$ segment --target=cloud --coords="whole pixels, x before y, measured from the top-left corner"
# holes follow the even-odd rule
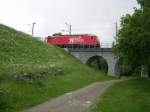
[[[52,34],[56,32],[59,32],[64,29],[66,30],[67,29],[64,23],[67,22],[71,24],[72,24],[72,32],[75,33],[91,33],[95,34],[99,36],[102,42],[111,42],[113,41],[113,37],[115,34],[115,21],[119,22],[121,16],[127,13],[132,13],[133,11],[133,7],[138,6],[136,2],[136,0],[10,0],[0,0],[0,22],[12,26],[17,29],[30,33],[32,22],[36,22],[35,31],[35,35],[38,36],[42,36],[44,37]],[[27,25],[27,24],[31,24],[31,25]]]

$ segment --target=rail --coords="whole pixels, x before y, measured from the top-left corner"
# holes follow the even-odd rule
[[[65,48],[66,51],[73,52],[112,52],[112,48]]]
[[[63,48],[67,51],[71,51],[69,52],[75,51],[88,52],[98,52],[96,51],[100,52],[98,51],[105,52],[112,52],[112,44],[108,43],[102,43],[101,42],[100,47],[92,46],[84,46],[76,47],[78,46],[74,47],[73,45],[71,46],[66,46]]]
[[[59,46],[63,48],[76,49],[93,49],[106,48],[112,48],[112,44],[110,43],[100,43],[100,47],[95,46],[93,45],[94,46],[89,45],[85,45],[87,46],[83,45],[78,46],[71,44],[73,45],[69,45]]]

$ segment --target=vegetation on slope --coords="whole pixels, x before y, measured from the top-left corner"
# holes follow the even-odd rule
[[[101,100],[97,103],[92,112],[150,112],[150,89],[149,87],[150,83],[150,79],[130,79],[132,80],[128,80],[118,83],[120,84],[116,84],[106,91],[100,98]]]
[[[148,72],[150,76],[150,0],[137,0],[137,1],[141,7],[139,9],[135,8],[135,10],[133,14],[127,14],[127,15],[122,17],[121,22],[121,27],[119,31],[118,38],[115,47],[114,47],[117,54],[121,59],[122,61],[122,67],[123,71],[127,72],[128,71],[137,74],[137,75],[141,73],[141,70]]]
[[[98,72],[97,72],[82,64],[76,59],[71,56],[63,50],[50,45],[45,44],[28,35],[8,27],[0,24],[0,112],[16,112],[21,110],[43,102],[50,99],[62,94],[82,87],[93,82],[105,80],[111,79]],[[52,76],[44,77],[32,80],[15,80],[14,77],[16,74],[20,74],[25,73],[35,74],[39,72],[49,72],[53,70],[62,70],[64,75],[58,76],[56,77]]]

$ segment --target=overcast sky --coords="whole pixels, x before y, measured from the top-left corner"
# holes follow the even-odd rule
[[[75,34],[96,34],[100,39],[102,43],[110,43],[113,41],[113,37],[115,34],[115,21],[119,22],[121,16],[127,13],[132,13],[133,11],[133,7],[137,7],[138,6],[136,0],[0,0],[0,23],[10,26],[18,30],[31,34],[32,23],[36,21],[35,29],[35,33],[34,31],[35,36],[39,36],[44,37],[63,30],[66,30],[62,33],[68,33],[67,31],[67,27],[65,24],[65,22],[72,25],[72,33]]]

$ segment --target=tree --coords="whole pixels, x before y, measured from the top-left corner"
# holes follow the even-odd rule
[[[117,42],[114,48],[118,55],[122,58],[123,62],[123,65],[128,66],[129,66],[135,70],[136,70],[142,67],[143,66],[149,69],[148,70],[150,73],[150,0],[137,0],[137,1],[141,6],[140,10],[135,8],[135,12],[132,15],[128,14],[127,15],[122,17],[121,20],[121,27],[119,31]]]
[[[61,36],[63,34],[60,32],[56,33],[54,33],[53,36]]]
[[[141,6],[142,9],[149,8],[150,8],[150,1],[148,0],[137,0],[137,1]]]

